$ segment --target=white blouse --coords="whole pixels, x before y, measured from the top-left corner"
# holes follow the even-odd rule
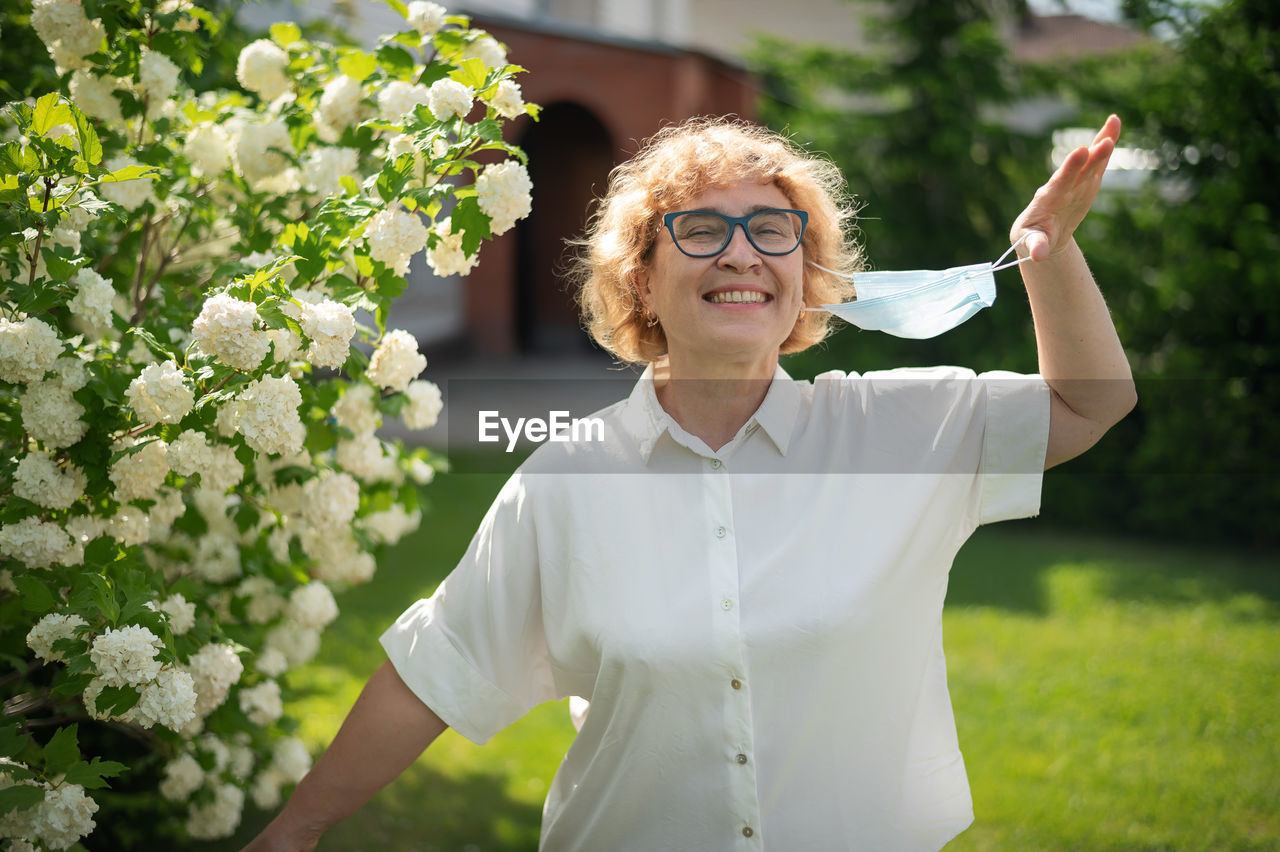
[[[792,381],[780,367],[760,410],[716,453],[662,411],[648,370],[627,399],[599,413],[607,425],[604,443],[545,443],[503,487],[461,561],[432,597],[412,605],[381,638],[389,658],[406,684],[454,730],[480,744],[543,701],[579,695],[591,704],[548,792],[540,848],[547,850],[937,850],[972,822],[972,807],[946,683],[940,620],[952,557],[978,524],[1037,514],[1049,423],[1049,390],[1040,377],[942,368],[820,375],[813,383]]]

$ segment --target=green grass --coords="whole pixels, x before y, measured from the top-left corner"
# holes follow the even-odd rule
[[[953,570],[944,623],[952,697],[975,802],[976,823],[947,850],[1280,850],[1280,567],[1274,557],[1053,533],[1033,521],[982,529],[963,549]],[[527,850],[536,848],[542,799],[573,733],[565,702],[539,707],[481,749],[448,731],[407,773],[321,842],[328,850]],[[289,676],[302,737],[317,751],[331,738],[367,676],[384,659],[376,637],[411,601],[430,592],[458,559],[502,479],[497,476],[444,475],[427,490],[433,507],[420,530],[383,559],[373,582],[341,597],[342,617],[327,630],[317,662]],[[251,812],[231,849],[251,836],[267,819]]]

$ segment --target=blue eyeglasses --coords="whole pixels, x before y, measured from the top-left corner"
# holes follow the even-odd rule
[[[778,256],[793,253],[802,241],[808,218],[806,211],[770,208],[759,210],[742,217],[731,217],[717,212],[704,210],[676,211],[663,215],[663,222],[678,249],[687,256],[698,258],[710,257],[721,253],[730,243],[735,226],[741,225],[751,245],[763,254]]]

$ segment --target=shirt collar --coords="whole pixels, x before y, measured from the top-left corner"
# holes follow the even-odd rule
[[[648,364],[627,400],[621,416],[621,422],[634,439],[644,463],[648,463],[658,439],[675,423],[661,406],[656,395],[653,364]],[[781,366],[777,364],[773,379],[765,398],[755,413],[748,421],[748,425],[754,423],[764,430],[781,455],[786,455],[797,418],[800,412],[801,395],[795,383]]]

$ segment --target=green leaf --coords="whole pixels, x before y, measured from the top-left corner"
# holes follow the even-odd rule
[[[373,56],[362,51],[355,50],[341,57],[338,62],[338,68],[342,73],[358,82],[362,82],[374,73],[378,67],[378,60]]]
[[[41,787],[27,785],[18,785],[0,789],[0,817],[12,811],[26,811],[43,801],[45,792]]]
[[[452,79],[475,90],[483,88],[487,71],[487,67],[483,60],[475,56],[464,60],[458,64],[457,68],[448,75]]]
[[[58,607],[58,602],[44,581],[29,574],[25,574],[14,577],[13,582],[18,588],[21,595],[24,609],[29,612],[42,615],[51,611]]]
[[[128,333],[133,334],[140,338],[151,352],[162,361],[171,360],[175,359],[174,354],[167,349],[149,330],[140,326],[135,326],[128,329]]]
[[[278,22],[270,26],[269,30],[270,38],[283,48],[287,48],[301,39],[302,35],[300,28],[296,25],[290,22]]]
[[[57,775],[65,773],[73,764],[80,760],[80,751],[77,740],[78,727],[75,723],[57,731],[43,749],[46,773],[50,775]]]
[[[90,165],[97,165],[101,162],[103,155],[103,149],[98,134],[84,113],[73,105],[71,109],[82,157]]]
[[[463,234],[462,247],[465,254],[469,257],[474,256],[483,239],[490,236],[490,218],[480,210],[477,198],[469,197],[462,200],[455,206],[451,214],[451,229],[454,234],[461,232]]]
[[[52,127],[71,122],[71,113],[66,103],[59,102],[59,94],[54,91],[41,97],[37,102],[33,112],[32,121],[32,132],[43,137]]]
[[[9,175],[16,175],[26,170],[24,166],[24,148],[16,141],[9,141],[0,147],[0,174]]]
[[[400,14],[403,18],[407,19],[409,14],[407,6],[399,0],[384,0],[388,5]]]
[[[99,712],[106,712],[113,716],[120,716],[126,713],[136,705],[140,699],[139,691],[131,687],[105,687],[94,702]]]
[[[0,726],[0,755],[14,760],[18,759],[22,752],[30,745],[31,741],[29,736],[21,732],[17,725]],[[12,774],[13,768],[11,764],[5,771]]]
[[[90,762],[78,762],[67,771],[65,781],[71,783],[78,784],[87,789],[101,789],[109,786],[104,779],[108,777],[114,777],[128,771],[129,767],[124,764],[112,761],[104,761],[95,756]]]
[[[133,164],[123,167],[103,176],[99,182],[120,182],[137,179],[154,177],[156,172],[155,167],[143,165]]]
[[[75,276],[78,268],[75,264],[55,254],[46,247],[42,251],[50,277],[57,281],[68,281]]]
[[[391,77],[404,78],[412,74],[416,64],[411,54],[403,48],[390,44],[383,44],[376,52],[377,62]]]

